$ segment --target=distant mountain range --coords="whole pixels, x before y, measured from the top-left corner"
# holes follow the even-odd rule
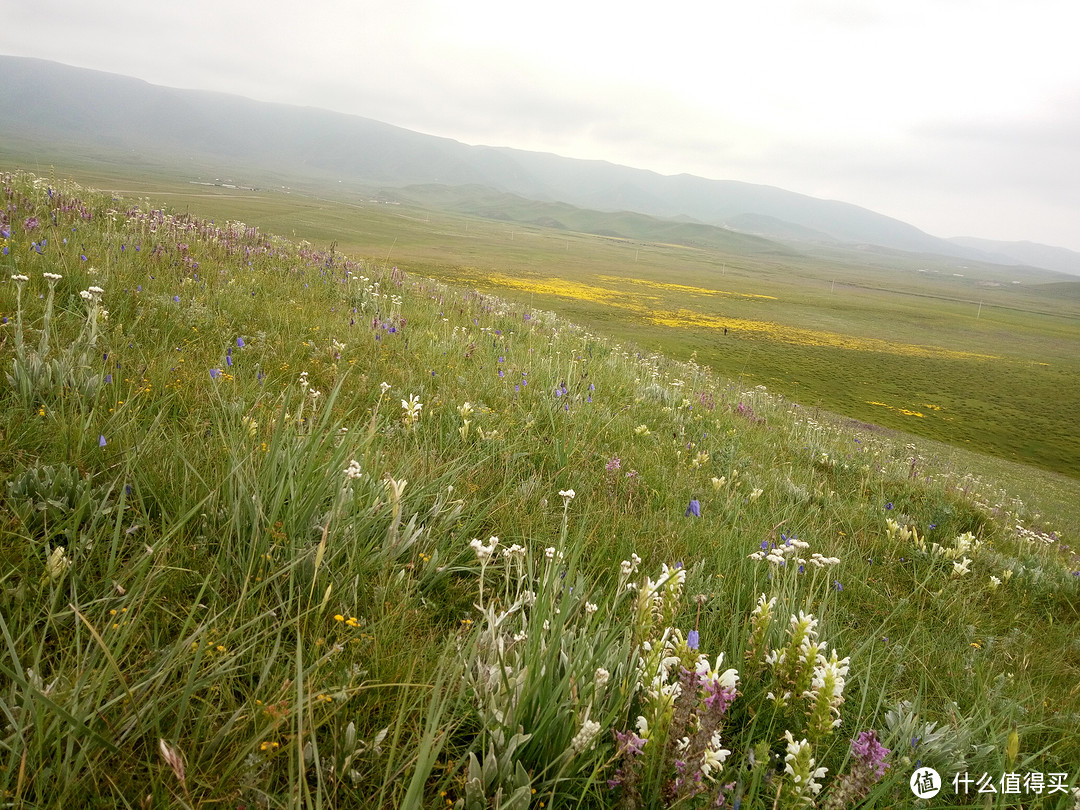
[[[1027,265],[1071,274],[1080,275],[1080,253],[1065,248],[1049,246],[1028,241],[1007,242],[968,237],[956,237],[949,240],[955,244],[978,251],[984,256],[984,260],[1010,265]]]
[[[588,161],[508,148],[466,145],[450,139],[422,134],[369,119],[310,108],[259,102],[236,96],[155,86],[141,80],[29,58],[0,56],[0,138],[46,150],[70,149],[133,166],[161,167],[227,176],[247,175],[250,183],[347,184],[352,187],[405,189],[413,185],[426,188],[425,197],[438,196],[433,186],[450,187],[441,195],[454,198],[460,210],[466,197],[490,200],[490,192],[600,212],[629,212],[672,220],[672,227],[712,226],[779,242],[877,246],[897,250],[1080,274],[1080,253],[1027,242],[1008,243],[966,238],[940,239],[903,222],[845,202],[819,199],[769,186],[685,175],[668,176],[600,161]]]

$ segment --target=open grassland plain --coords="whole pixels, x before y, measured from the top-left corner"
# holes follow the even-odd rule
[[[678,359],[694,360],[747,386],[762,384],[800,403],[1073,476],[1080,475],[1080,436],[1074,427],[1080,395],[1080,284],[1049,273],[881,251],[807,247],[803,251],[737,234],[679,245],[633,237],[637,221],[625,225],[622,236],[603,236],[525,222],[497,221],[386,202],[395,192],[314,197],[314,192],[258,192],[90,174],[134,193],[153,188],[155,198],[206,217],[238,219],[277,233],[391,261],[407,271],[503,296],[519,303],[557,310],[577,323]],[[524,200],[506,216],[529,217],[529,203]],[[622,221],[614,214],[607,224],[617,229]]]
[[[235,220],[211,220],[25,173],[0,175],[0,313],[0,795],[9,807],[742,807],[911,807],[910,777],[917,768],[936,767],[947,783],[925,806],[1074,807],[1080,774],[1080,560],[1075,553],[1077,480],[979,456],[830,416],[705,366],[636,349],[531,305],[403,272],[384,262],[392,244],[363,260],[341,248],[281,238]],[[783,284],[726,285],[648,276],[569,279],[507,273],[513,283],[584,285],[558,301],[587,309],[589,295],[636,308],[639,296],[659,296],[665,317],[773,323]],[[884,353],[886,357],[963,363],[1010,355],[999,347],[900,339],[902,327],[854,337],[945,354]],[[823,321],[788,324],[842,352]],[[698,298],[741,308],[726,314],[695,303]],[[892,408],[932,408],[896,396]]]

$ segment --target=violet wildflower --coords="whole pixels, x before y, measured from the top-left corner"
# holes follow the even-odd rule
[[[209,372],[212,379],[217,379],[220,375],[220,370],[216,368],[211,368]]]
[[[862,762],[879,778],[883,775],[890,765],[885,761],[891,751],[881,745],[874,730],[862,731],[852,742],[851,749],[853,755]]]
[[[700,642],[699,635],[699,631],[695,629],[688,632],[686,641],[687,647],[691,650],[695,650],[699,649]]]
[[[872,787],[885,773],[889,766],[886,759],[891,752],[879,743],[875,730],[862,731],[851,743],[851,752],[853,760],[849,771],[838,778],[828,798],[823,806],[828,810],[837,810],[855,805],[867,795]]]
[[[103,435],[99,435],[99,447],[103,448],[106,446],[107,442],[104,436]]]
[[[237,337],[236,341],[237,343],[237,347],[239,348],[243,348],[245,347],[245,343],[242,337]]]
[[[701,517],[701,510],[699,501],[695,498],[692,498],[685,512],[685,516]]]
[[[616,749],[620,767],[607,782],[608,787],[613,789],[621,786],[625,799],[632,803],[639,795],[639,790],[637,784],[639,778],[637,758],[641,756],[647,740],[632,731],[626,732],[615,731]]]

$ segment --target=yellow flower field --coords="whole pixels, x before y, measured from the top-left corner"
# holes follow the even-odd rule
[[[999,359],[993,355],[951,350],[939,347],[897,343],[874,338],[867,338],[783,325],[772,322],[707,315],[680,308],[677,312],[648,314],[647,318],[652,323],[679,328],[696,328],[727,329],[732,332],[749,333],[755,336],[795,345],[845,349],[908,356],[960,359]]]
[[[792,345],[843,349],[903,356],[945,359],[1000,359],[992,355],[946,349],[941,347],[899,343],[884,340],[789,326],[769,321],[727,317],[697,312],[684,308],[674,311],[661,311],[656,308],[660,301],[659,297],[608,288],[557,277],[539,278],[520,278],[498,273],[490,273],[483,276],[485,282],[507,288],[543,295],[596,303],[629,311],[645,321],[662,326],[691,329],[700,328],[721,330]],[[596,276],[600,281],[627,282],[653,289],[709,295],[756,299],[779,300],[772,296],[727,292],[689,286],[610,276]],[[473,284],[477,279],[464,277],[453,280]]]
[[[656,282],[640,279],[601,275],[595,277],[601,281],[618,282],[629,282],[636,285],[644,286],[659,290],[690,293],[699,295],[729,297],[762,300],[778,300],[775,296],[724,291],[678,284]]]

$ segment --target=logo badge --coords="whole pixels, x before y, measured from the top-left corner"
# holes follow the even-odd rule
[[[913,772],[909,782],[912,793],[920,799],[932,798],[938,794],[942,786],[941,778],[938,772],[932,768],[924,767]]]

